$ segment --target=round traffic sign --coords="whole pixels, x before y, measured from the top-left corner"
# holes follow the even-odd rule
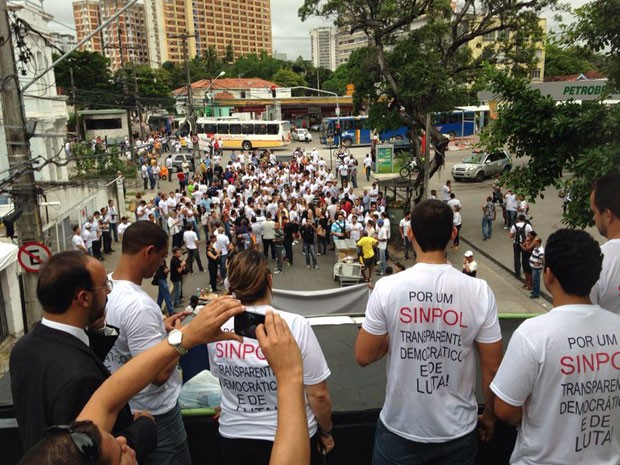
[[[51,257],[52,253],[48,247],[45,244],[37,242],[26,242],[19,248],[18,255],[18,261],[25,270],[31,272],[39,272],[44,263]]]

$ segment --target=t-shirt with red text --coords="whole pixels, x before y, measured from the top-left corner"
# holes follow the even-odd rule
[[[389,334],[386,398],[380,416],[382,423],[393,433],[411,441],[431,443],[445,442],[468,434],[476,428],[478,403],[475,395],[476,375],[476,358],[474,342],[491,343],[501,340],[495,296],[485,281],[465,275],[448,264],[432,264],[418,263],[413,267],[395,275],[383,278],[377,282],[368,302],[363,329],[374,335]]]
[[[491,385],[493,392],[507,404],[524,409],[515,446],[510,460],[510,464],[534,464],[561,465],[569,464],[610,465],[620,464],[620,349],[619,338],[620,316],[604,310],[599,305],[567,305],[554,308],[549,313],[524,321],[513,334],[500,367]]]
[[[219,341],[208,345],[211,373],[219,379],[222,391],[220,426],[219,430],[223,437],[255,439],[274,441],[277,423],[277,385],[275,376],[268,364],[256,340],[245,337],[243,343],[232,341]],[[329,377],[330,371],[318,341],[308,321],[302,316],[273,309],[271,306],[247,306],[246,311],[264,315],[267,309],[274,310],[285,320],[300,348],[303,364],[304,385],[309,386],[318,384]],[[317,432],[317,422],[307,400],[306,409],[310,438]],[[221,326],[223,331],[234,331],[234,317]]]

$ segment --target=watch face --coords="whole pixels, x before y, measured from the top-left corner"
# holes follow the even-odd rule
[[[175,345],[181,344],[182,340],[182,332],[178,330],[175,330],[171,331],[168,337],[168,340],[170,344]]]

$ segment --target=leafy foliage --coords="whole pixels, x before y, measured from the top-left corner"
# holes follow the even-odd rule
[[[558,105],[550,96],[544,96],[537,90],[530,89],[526,81],[514,79],[496,71],[489,71],[493,91],[501,96],[501,103],[498,113],[498,119],[493,122],[482,141],[490,148],[506,146],[518,158],[527,158],[527,164],[514,168],[506,178],[508,184],[531,200],[543,196],[547,187],[554,186],[565,192],[569,192],[572,198],[563,221],[566,225],[583,227],[592,224],[592,215],[589,209],[589,196],[592,183],[599,177],[617,168],[620,161],[620,107],[616,105],[608,106],[596,101],[577,103],[571,101]]]
[[[555,41],[549,41],[545,47],[545,76],[559,76],[585,73],[589,71],[600,71],[603,66],[603,57],[595,53],[590,49],[585,47],[570,45],[572,46],[563,46],[559,43]]]
[[[620,87],[620,5],[619,1],[599,0],[593,0],[576,10],[578,21],[568,28],[569,40],[573,41],[578,40],[583,41],[596,52],[605,52],[606,60],[606,68],[609,79],[614,83],[616,87]]]
[[[72,174],[72,179],[82,179],[115,178],[120,171],[126,177],[132,178],[136,176],[136,167],[134,163],[126,162],[119,153],[117,147],[110,147],[107,152],[103,152],[99,147],[94,151],[89,143],[79,143],[73,145],[71,151],[71,156],[75,161],[74,170]]]

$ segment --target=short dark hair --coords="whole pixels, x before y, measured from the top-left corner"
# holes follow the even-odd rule
[[[69,431],[61,429],[55,429],[51,428],[42,439],[25,454],[20,461],[18,465],[93,465],[88,457],[79,450],[71,438]],[[98,459],[95,463],[99,464],[101,461],[101,447],[102,437],[100,432],[96,425],[90,421],[73,421],[70,426],[73,431],[87,434],[91,439],[96,447]]]
[[[134,255],[138,253],[147,246],[154,246],[158,252],[168,246],[168,237],[161,227],[156,224],[149,221],[137,221],[129,226],[124,232],[122,242],[122,254],[129,255]]]
[[[71,305],[78,291],[93,288],[92,278],[87,266],[90,257],[79,251],[65,251],[53,255],[43,266],[40,272],[36,290],[37,297],[46,313],[61,314],[66,312]]]
[[[560,229],[549,236],[545,250],[545,268],[549,268],[560,284],[565,293],[570,295],[582,297],[588,296],[592,288],[599,278],[602,267],[603,256],[598,243],[589,234],[582,230],[568,229]]]
[[[444,251],[451,237],[453,226],[453,210],[445,203],[435,199],[429,199],[421,202],[413,209],[411,217],[411,227],[416,241],[423,252],[440,251]]]
[[[594,184],[593,188],[594,194],[594,203],[597,209],[601,212],[608,208],[616,218],[620,218],[620,190],[618,186],[620,186],[620,172],[613,172],[599,178]]]

